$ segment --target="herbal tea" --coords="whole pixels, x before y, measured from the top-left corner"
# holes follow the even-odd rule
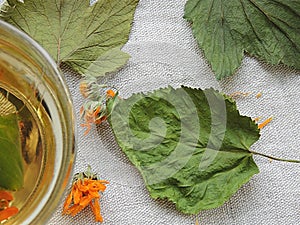
[[[17,132],[19,132],[21,156],[22,165],[24,174],[22,187],[15,191],[11,192],[13,196],[13,200],[10,204],[20,209],[31,202],[32,195],[36,192],[44,181],[43,177],[46,169],[53,172],[53,150],[55,147],[53,129],[51,123],[51,116],[49,112],[47,103],[43,97],[45,93],[41,93],[38,88],[39,83],[35,83],[35,81],[30,79],[30,72],[22,69],[11,68],[11,61],[9,64],[3,60],[0,63],[0,94],[7,99],[7,101],[15,107],[16,112],[11,114],[16,116],[17,120]],[[15,179],[15,175],[14,171],[8,171],[12,168],[7,168],[8,174],[12,173]],[[2,161],[9,157],[9,155],[2,155]],[[22,68],[17,61],[13,63],[17,67]],[[6,107],[2,100],[0,108]],[[14,60],[8,57],[7,60]],[[1,149],[2,153],[6,152]],[[1,166],[5,166],[3,162]]]
[[[0,111],[9,104],[16,110],[9,112],[8,118],[0,114],[0,161],[0,168],[6,169],[6,173],[0,173],[0,209],[0,222],[6,225],[19,224],[44,224],[58,205],[72,172],[75,149],[75,134],[72,102],[68,91],[58,67],[50,56],[32,39],[21,31],[0,20]],[[12,217],[10,212],[16,209],[20,211]],[[9,152],[19,153],[13,155]],[[9,175],[4,178],[3,174]],[[8,163],[9,159],[13,163]],[[11,209],[8,207],[17,207]]]

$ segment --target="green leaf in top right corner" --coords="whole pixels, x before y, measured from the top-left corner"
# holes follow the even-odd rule
[[[217,79],[219,80],[227,76],[231,76],[239,67],[243,58],[244,51],[270,64],[276,65],[281,63],[300,70],[300,0],[188,0],[185,6],[185,18],[192,23],[192,29],[199,45],[203,49],[204,53],[214,72]]]

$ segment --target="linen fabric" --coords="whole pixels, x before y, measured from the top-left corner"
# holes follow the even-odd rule
[[[261,116],[263,120],[271,116],[275,119],[261,131],[261,139],[252,146],[252,150],[263,153],[283,158],[300,159],[300,106],[300,72],[282,65],[278,66],[271,66],[255,58],[246,55],[236,74],[219,82],[215,78],[202,52],[199,48],[192,34],[191,25],[183,19],[185,0],[140,0],[135,15],[131,33],[128,42],[122,50],[132,55],[127,64],[118,72],[106,77],[102,82],[118,88],[121,97],[127,98],[134,93],[150,91],[170,85],[176,88],[184,85],[202,89],[212,87],[228,94],[236,92],[249,92],[248,97],[238,97],[236,101],[241,114],[254,118]],[[118,146],[109,125],[105,123],[92,129],[88,135],[84,136],[84,128],[80,127],[79,110],[85,99],[79,94],[79,86],[80,76],[65,66],[63,69],[74,103],[77,119],[77,130],[78,150],[74,172],[83,172],[89,164],[96,173],[102,178],[111,181],[101,200],[101,210],[104,220],[103,225],[194,225],[197,217],[200,225],[272,225],[276,224],[293,225],[300,224],[300,165],[274,161],[258,156],[253,157],[260,168],[260,173],[256,175],[222,206],[215,209],[203,211],[196,215],[185,215],[176,210],[174,204],[164,200],[155,200],[151,199],[146,189],[141,176],[137,170],[129,161]],[[88,207],[74,217],[61,215],[63,200],[50,219],[47,225],[66,224],[100,224],[95,222],[92,210]],[[262,93],[261,98],[255,98],[258,92]]]

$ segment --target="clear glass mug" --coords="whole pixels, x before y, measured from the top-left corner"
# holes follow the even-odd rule
[[[64,80],[60,72],[55,63],[45,50],[27,35],[8,24],[0,20],[0,91],[12,102],[16,105],[18,112],[18,117],[23,126],[20,129],[22,144],[22,152],[24,164],[24,187],[14,193],[14,200],[13,205],[19,208],[19,213],[15,216],[7,220],[4,224],[45,224],[46,221],[57,207],[72,173],[75,148],[75,132],[73,108],[70,96]]]

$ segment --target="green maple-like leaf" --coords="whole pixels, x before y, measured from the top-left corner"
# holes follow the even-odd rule
[[[1,13],[2,18],[25,32],[42,45],[56,61],[59,65],[63,62],[70,66],[79,73],[97,76],[102,76],[107,72],[111,72],[122,66],[127,62],[129,55],[119,49],[127,42],[135,9],[139,0],[98,0],[94,5],[90,6],[89,0],[52,0],[46,1],[26,0],[22,3],[16,0],[8,0]]]
[[[240,65],[245,51],[271,64],[277,64],[282,63],[300,70],[300,0],[198,0],[188,0],[185,7],[185,18],[193,23],[192,26],[193,32],[208,61],[211,65],[217,79],[232,75]]]
[[[0,163],[0,189],[15,190],[20,189],[23,185],[23,165],[21,147],[21,143],[20,132],[18,124],[18,120],[15,107],[0,93]]]
[[[259,131],[256,124],[249,117],[241,116],[238,111],[234,102],[228,97],[212,89],[201,90],[184,87],[176,89],[170,87],[147,94],[135,94],[127,99],[114,98],[107,103],[110,114],[109,121],[119,145],[131,161],[141,173],[145,181],[148,190],[153,198],[166,198],[175,203],[178,209],[185,213],[196,214],[201,210],[214,208],[221,205],[255,174],[259,172],[258,168],[253,160],[251,151],[249,149],[252,144],[259,139]]]

